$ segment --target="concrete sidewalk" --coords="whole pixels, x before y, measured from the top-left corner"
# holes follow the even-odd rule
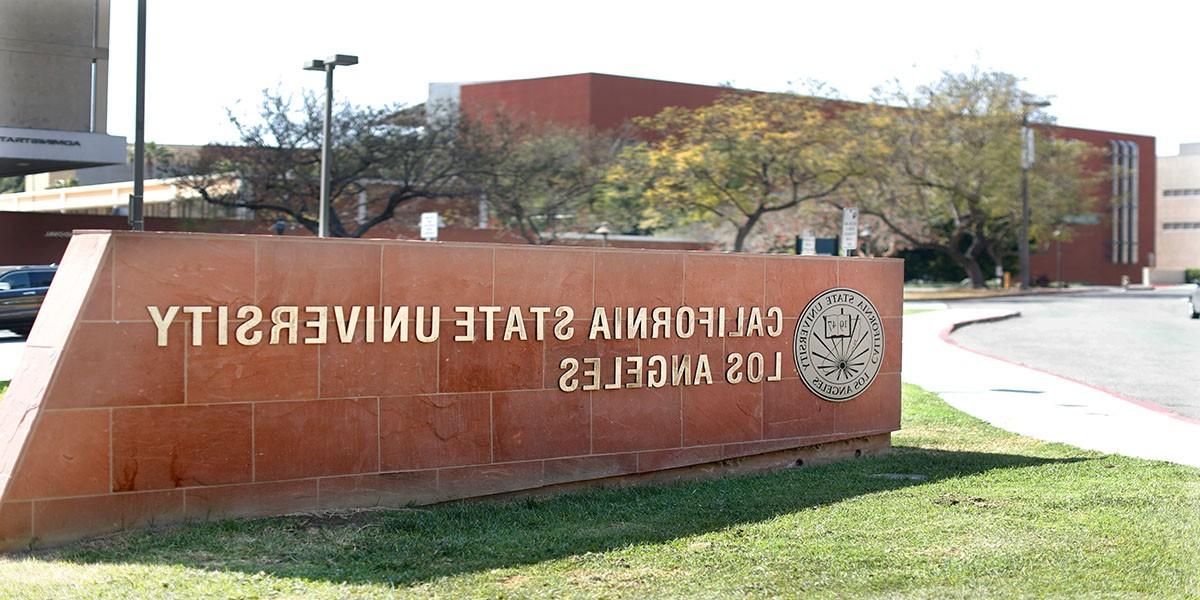
[[[1005,317],[1014,314],[1011,310],[988,308],[951,308],[904,316],[903,379],[938,394],[953,406],[1003,429],[1044,440],[1065,443],[1088,449],[1143,458],[1162,460],[1200,467],[1200,424],[1149,405],[1144,405],[1085,384],[962,348],[954,343],[947,333],[954,325],[967,322]]]
[[[15,374],[26,345],[25,340],[5,331],[0,330],[0,381],[4,381],[11,380]]]

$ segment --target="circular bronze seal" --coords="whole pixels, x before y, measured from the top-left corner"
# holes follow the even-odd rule
[[[833,288],[819,294],[808,304],[798,319],[794,342],[794,357],[797,369],[805,385],[820,398],[830,401],[845,401],[854,398],[867,389],[880,370],[883,358],[884,334],[878,311],[864,294],[850,288]]]

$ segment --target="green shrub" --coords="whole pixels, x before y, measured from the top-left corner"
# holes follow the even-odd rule
[[[1200,268],[1187,268],[1184,275],[1185,282],[1195,282],[1200,283]]]

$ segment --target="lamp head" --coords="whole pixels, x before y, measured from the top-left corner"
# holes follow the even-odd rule
[[[324,71],[326,67],[324,61],[318,59],[314,59],[305,62],[303,68],[304,70],[315,71]]]
[[[359,60],[357,56],[353,55],[336,54],[329,57],[323,61],[327,64],[331,64],[337,66],[349,66],[358,64]]]

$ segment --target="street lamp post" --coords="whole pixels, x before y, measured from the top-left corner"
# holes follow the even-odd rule
[[[1019,245],[1019,258],[1021,274],[1021,290],[1030,290],[1030,260],[1029,237],[1030,215],[1028,174],[1034,162],[1034,132],[1029,126],[1029,115],[1032,108],[1043,108],[1049,106],[1050,101],[1027,99],[1021,99],[1022,110],[1021,143],[1022,141],[1021,168],[1022,172],[1021,183],[1022,212]]]
[[[611,231],[607,225],[607,223],[603,223],[593,232],[602,235],[602,247],[608,247],[608,239]]]
[[[1062,282],[1061,269],[1061,229],[1055,229],[1052,234],[1055,242],[1056,252],[1056,273],[1055,280],[1058,287],[1065,287]]]
[[[137,10],[136,74],[135,93],[135,136],[133,166],[133,193],[129,199],[128,218],[132,231],[144,231],[144,151],[145,77],[146,37],[146,0],[139,0]]]
[[[324,60],[316,59],[308,61],[304,66],[305,70],[325,72],[325,96],[322,138],[318,236],[323,238],[329,236],[329,177],[331,161],[331,130],[333,91],[333,71],[336,66],[350,66],[358,63],[358,56],[337,54]]]

